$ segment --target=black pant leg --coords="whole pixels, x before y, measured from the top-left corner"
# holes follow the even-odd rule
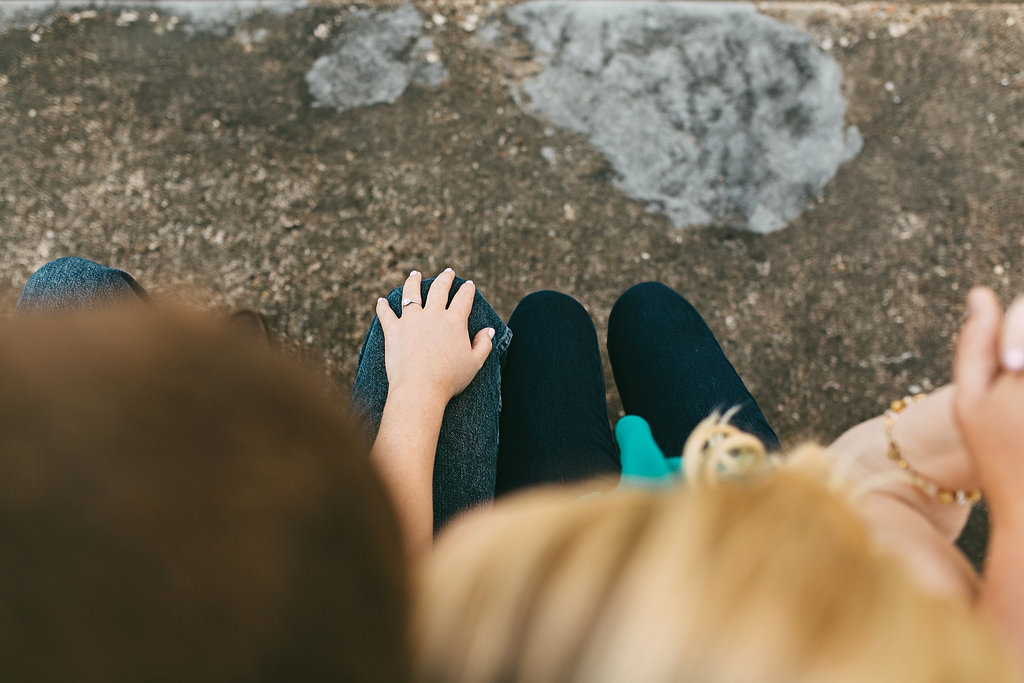
[[[680,456],[686,440],[697,424],[714,411],[724,412],[735,406],[740,407],[731,424],[760,438],[769,450],[778,450],[778,438],[699,313],[685,298],[663,284],[648,281],[626,291],[615,304],[609,318],[608,351],[616,383],[626,413],[641,416],[650,424],[654,437],[666,456]]]
[[[502,376],[502,403],[496,491],[498,495],[536,484],[570,482],[619,471],[618,453],[608,420],[600,350],[593,323],[584,308],[569,296],[554,291],[542,291],[524,297],[508,322],[513,334]]]

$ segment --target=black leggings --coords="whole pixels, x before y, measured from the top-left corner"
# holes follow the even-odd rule
[[[535,484],[569,482],[620,471],[618,451],[608,420],[600,352],[595,328],[585,309],[571,297],[554,291],[541,291],[523,298],[508,323],[514,333],[502,374],[500,432],[496,482],[496,496]],[[609,317],[608,354],[625,413],[642,417],[650,424],[654,438],[666,456],[678,456],[694,427],[712,412],[740,407],[731,423],[761,439],[770,451],[780,448],[777,437],[698,312],[687,300],[661,283],[648,282],[631,287],[616,302]]]

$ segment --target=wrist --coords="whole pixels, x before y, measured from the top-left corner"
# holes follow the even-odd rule
[[[885,414],[888,458],[906,473],[915,486],[940,503],[965,505],[979,501],[981,494],[975,473],[952,414],[950,401],[951,389],[946,388],[930,396],[919,395],[894,401],[889,411]]]
[[[451,398],[451,394],[446,392],[435,385],[421,382],[407,382],[409,383],[390,384],[388,389],[387,402],[392,403],[401,403],[407,405],[415,405],[427,408],[437,408],[442,414],[448,402]]]
[[[374,444],[374,451],[380,450],[388,461],[420,473],[432,473],[435,452],[446,405],[443,401],[436,400],[432,394],[416,391],[404,391],[400,389],[391,389],[386,400],[377,437]]]
[[[858,507],[875,505],[875,501],[886,500],[900,503],[928,520],[946,536],[955,537],[966,521],[969,510],[968,506],[943,505],[916,486],[903,470],[888,456],[889,444],[886,434],[884,416],[878,416],[849,430],[828,448],[836,457],[844,480],[859,497]],[[928,462],[924,470],[938,479],[943,473],[930,456],[940,456],[939,452],[931,452],[911,434],[899,432],[897,439],[909,438],[907,458],[919,457]],[[945,444],[936,444],[940,451],[945,451]]]

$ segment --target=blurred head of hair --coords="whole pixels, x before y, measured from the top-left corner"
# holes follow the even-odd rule
[[[203,318],[190,314],[134,310],[55,319],[9,320],[0,325],[0,653],[4,680],[17,681],[341,681],[403,681],[409,676],[404,634],[408,594],[396,522],[367,459],[367,447],[317,379],[303,368]]]
[[[752,461],[749,440],[711,422],[697,429],[687,449],[689,485],[658,491],[636,489],[580,498],[582,491],[544,490],[525,493],[458,521],[443,535],[421,575],[413,623],[418,680],[427,683],[584,683],[698,681],[705,683],[852,683],[1017,680],[991,633],[969,607],[925,594],[896,560],[879,552],[844,496],[828,487],[829,469],[819,447],[804,447],[778,467]],[[714,476],[730,460],[751,474],[733,478]]]

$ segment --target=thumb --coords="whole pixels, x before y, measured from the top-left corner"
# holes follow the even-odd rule
[[[986,288],[978,288],[972,290],[968,296],[969,316],[960,333],[956,348],[954,362],[954,378],[958,402],[972,403],[979,400],[999,371],[998,351],[1000,330],[1002,326],[1002,317],[1000,307],[994,292]]]
[[[493,338],[495,334],[494,328],[487,327],[482,329],[477,333],[472,342],[472,352],[473,356],[477,361],[478,368],[483,366],[493,347]]]

